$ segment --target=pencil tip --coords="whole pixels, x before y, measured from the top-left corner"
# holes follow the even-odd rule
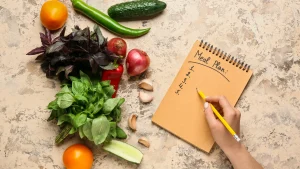
[[[197,91],[198,91],[197,87],[196,90]]]

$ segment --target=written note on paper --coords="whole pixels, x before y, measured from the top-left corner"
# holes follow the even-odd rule
[[[196,59],[196,62],[195,60],[189,61],[187,62],[192,65],[188,67],[190,68],[187,70],[185,75],[182,80],[178,85],[178,87],[175,92],[178,95],[180,95],[180,93],[184,88],[184,87],[188,82],[192,75],[194,71],[194,67],[197,66],[204,66],[211,69],[215,71],[221,75],[229,82],[230,82],[226,75],[228,72],[228,70],[223,67],[220,61],[216,60],[214,60],[209,56],[204,56],[203,53],[198,50],[197,51],[194,56],[194,59]]]

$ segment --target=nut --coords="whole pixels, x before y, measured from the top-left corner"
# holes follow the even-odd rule
[[[150,147],[150,143],[149,143],[148,139],[144,138],[146,137],[142,137],[137,141],[141,144],[144,145],[144,146],[149,148]]]
[[[138,115],[134,113],[130,115],[128,120],[128,124],[130,128],[134,131],[136,131],[136,122]]]
[[[153,84],[151,80],[149,79],[145,79],[141,81],[138,86],[140,86],[138,87],[149,91],[153,91]]]
[[[153,96],[150,95],[144,92],[140,91],[139,93],[139,97],[140,101],[144,103],[148,103],[152,101],[153,100]]]

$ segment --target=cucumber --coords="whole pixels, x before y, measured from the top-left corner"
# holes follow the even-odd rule
[[[139,150],[132,146],[123,142],[115,140],[111,140],[109,143],[104,145],[103,148],[105,150],[122,158],[123,158],[128,161],[139,164],[141,161],[143,157],[143,155]]]
[[[112,18],[116,20],[134,20],[142,18],[149,17],[153,16],[161,12],[165,9],[167,5],[163,2],[158,0],[138,0],[136,1],[125,2],[111,6],[108,10],[108,15]]]

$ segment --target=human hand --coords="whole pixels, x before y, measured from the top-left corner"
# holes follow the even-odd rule
[[[238,136],[240,133],[240,119],[241,115],[240,111],[234,108],[228,101],[224,96],[211,96],[213,97],[208,97],[205,99],[206,101],[204,105],[206,118],[210,128],[213,137],[216,142],[224,152],[227,150],[231,150],[235,147],[239,147],[241,144],[234,139],[234,138],[225,127],[221,122],[214,114],[209,103],[213,104],[215,107],[228,123],[236,133]]]

